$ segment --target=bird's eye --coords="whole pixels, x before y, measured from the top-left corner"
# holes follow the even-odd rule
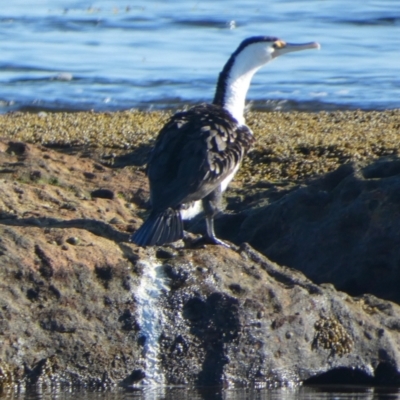
[[[274,42],[272,47],[275,49],[276,49],[280,48],[285,47],[286,43],[284,41],[280,40]]]

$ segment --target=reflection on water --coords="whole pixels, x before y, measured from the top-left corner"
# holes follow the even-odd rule
[[[24,391],[3,393],[0,399],[28,400],[131,400],[208,400],[329,400],[355,400],[400,399],[400,388],[392,387],[371,387],[349,386],[312,386],[310,387],[267,389],[231,389],[209,388],[163,387],[148,387],[127,389],[117,389],[106,391],[66,390],[61,391],[57,390],[40,391],[34,388]]]

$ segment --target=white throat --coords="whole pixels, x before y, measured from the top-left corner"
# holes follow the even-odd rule
[[[265,43],[262,43],[249,46],[236,56],[236,58],[229,72],[226,83],[226,89],[223,103],[223,107],[228,110],[240,125],[245,123],[244,112],[247,93],[254,75],[262,66],[272,59],[272,56],[265,51],[260,51],[260,48],[265,48]]]
[[[233,70],[228,78],[226,91],[224,108],[229,111],[232,116],[238,121],[239,125],[244,125],[245,123],[244,113],[246,97],[252,78],[255,73],[259,68],[255,69],[247,72],[247,73],[239,75],[235,75]]]

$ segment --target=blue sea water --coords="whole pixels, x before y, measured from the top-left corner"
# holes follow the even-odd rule
[[[217,76],[228,57],[245,37],[256,35],[277,36],[289,42],[319,41],[322,47],[320,51],[307,51],[284,56],[267,65],[255,77],[247,98],[253,109],[290,110],[374,109],[378,110],[400,108],[400,0],[366,0],[360,1],[338,0],[173,0],[78,0],[3,0],[0,10],[0,113],[18,110],[84,110],[109,111],[129,109],[172,109],[212,99]]]

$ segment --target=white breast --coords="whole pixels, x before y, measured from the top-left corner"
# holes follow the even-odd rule
[[[201,212],[203,211],[202,202],[203,201],[199,200],[194,202],[189,206],[185,209],[181,209],[180,212],[182,220],[188,220],[193,218]]]
[[[239,163],[234,169],[231,174],[226,177],[221,183],[221,191],[224,192],[238,170],[240,165]]]

